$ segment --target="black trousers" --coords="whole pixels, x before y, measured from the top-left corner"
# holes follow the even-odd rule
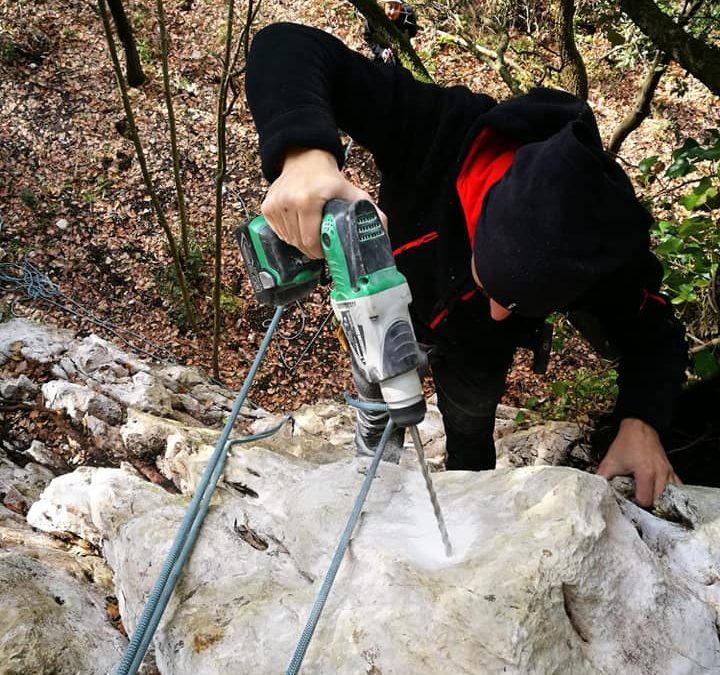
[[[481,364],[450,358],[441,358],[432,362],[431,369],[446,436],[446,449],[447,453],[446,468],[450,470],[486,470],[495,468],[496,456],[493,433],[497,406],[504,390],[506,376],[511,360],[501,359],[491,368]]]

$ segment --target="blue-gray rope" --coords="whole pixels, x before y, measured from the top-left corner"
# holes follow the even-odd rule
[[[274,430],[269,430],[261,435],[228,441],[232,428],[283,312],[285,306],[279,306],[276,311],[242,387],[219,439],[181,524],[165,563],[148,599],[120,665],[115,675],[135,675],[141,664],[155,631],[174,589],[183,566],[196,540],[200,527],[209,507],[212,495],[222,472],[229,447],[235,443],[269,435]]]
[[[31,263],[26,255],[22,263],[0,263],[0,288],[5,287],[22,291],[32,300],[41,300],[56,308],[68,313],[82,320],[86,320],[105,329],[114,335],[123,343],[135,351],[156,361],[167,364],[173,364],[177,362],[171,352],[165,348],[155,344],[146,337],[112,322],[100,318],[73,298],[64,294],[58,285]],[[17,316],[14,311],[14,302],[11,306],[13,316]],[[146,350],[141,344],[150,348]]]
[[[388,420],[372,461],[366,473],[363,483],[334,554],[329,567],[310,614],[299,640],[295,652],[285,675],[297,675],[323,609],[359,517],[373,479],[375,475],[385,447],[394,426],[392,420]],[[360,403],[359,407],[363,407],[367,404],[355,401],[346,396],[346,400],[353,404]]]
[[[353,407],[376,412],[387,412],[388,408],[387,404],[385,402],[375,401],[366,401],[354,398],[347,392],[343,392],[344,401]]]

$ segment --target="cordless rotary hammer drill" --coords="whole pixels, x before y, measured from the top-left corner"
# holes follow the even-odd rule
[[[356,364],[368,381],[379,384],[391,418],[396,425],[407,428],[416,425],[425,417],[426,406],[418,370],[420,355],[408,311],[411,295],[406,279],[396,268],[389,239],[373,204],[365,200],[350,202],[334,199],[325,204],[320,233],[321,244],[333,283],[330,298],[335,317],[342,327]],[[279,239],[262,215],[236,229],[236,234],[255,295],[261,303],[277,306],[304,298],[312,292],[321,277],[322,261],[310,259],[293,247]]]

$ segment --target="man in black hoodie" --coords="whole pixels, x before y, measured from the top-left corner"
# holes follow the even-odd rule
[[[272,182],[261,210],[280,237],[313,257],[321,257],[319,230],[322,208],[330,198],[367,199],[368,195],[345,179],[341,172],[344,158],[338,127],[371,152],[382,175],[378,205],[386,215],[397,267],[407,277],[413,296],[411,313],[418,340],[431,346],[432,373],[447,436],[448,469],[487,469],[495,467],[493,435],[494,414],[516,346],[530,343],[549,313],[562,311],[593,336],[593,345],[618,357],[617,434],[597,472],[603,476],[634,475],[638,503],[649,506],[668,482],[679,482],[663,448],[688,356],[682,327],[674,317],[670,303],[658,292],[663,270],[650,251],[649,229],[652,219],[637,200],[627,176],[603,150],[595,119],[587,104],[566,93],[542,88],[501,103],[463,87],[442,87],[416,82],[406,70],[370,61],[321,30],[290,24],[276,24],[258,32],[249,54],[246,79],[247,98],[258,129],[263,173]]]
[[[383,5],[385,15],[398,29],[410,38],[414,38],[418,30],[416,13],[410,5],[397,0],[384,0]],[[364,22],[363,37],[373,56],[373,60],[377,63],[383,62],[388,63],[395,62],[392,50],[389,46],[380,44],[376,39],[374,32],[368,21]]]

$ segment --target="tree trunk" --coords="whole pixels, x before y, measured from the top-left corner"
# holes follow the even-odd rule
[[[575,0],[556,0],[555,9],[555,28],[558,41],[561,60],[560,73],[560,82],[565,89],[583,100],[588,98],[588,80],[584,62],[575,42],[574,28]]]
[[[186,207],[180,164],[180,152],[178,147],[176,123],[172,96],[168,62],[169,58],[169,51],[166,26],[166,18],[164,9],[163,0],[156,0],[157,13],[161,47],[161,57],[164,95],[168,114],[168,120],[172,159],[180,224],[181,244],[185,262],[189,259],[191,254],[190,245],[190,227]]]
[[[658,50],[649,68],[640,90],[636,96],[634,108],[620,123],[614,132],[607,150],[617,155],[623,142],[633,131],[637,129],[650,114],[650,106],[659,82],[666,71],[671,57],[662,50]],[[686,4],[677,24],[678,28],[683,28],[696,14],[701,8],[704,0],[695,0],[690,4]]]
[[[218,91],[216,115],[217,160],[215,178],[214,256],[213,311],[212,373],[215,379],[220,380],[219,354],[222,326],[221,288],[222,278],[223,205],[223,189],[227,171],[227,118],[231,113],[240,91],[234,86],[234,78],[244,72],[250,43],[251,30],[259,12],[261,0],[248,0],[246,10],[244,25],[233,48],[235,29],[235,0],[227,0],[228,10],[225,31],[225,40],[221,65],[222,69]],[[234,95],[228,100],[230,89]],[[242,55],[242,65],[239,63]]]
[[[660,50],[667,53],[684,68],[703,83],[716,95],[720,95],[720,48],[695,37],[686,32],[658,7],[652,0],[620,0],[620,7],[638,27],[645,34],[651,39]]]
[[[380,39],[393,48],[401,64],[418,80],[426,82],[433,82],[432,78],[412,46],[408,37],[388,20],[380,6],[373,0],[349,0],[367,20]]]
[[[123,46],[125,56],[127,80],[129,86],[134,87],[138,87],[144,83],[146,79],[137,50],[134,35],[126,14],[124,8],[122,0],[107,0],[114,22],[118,36]]]

